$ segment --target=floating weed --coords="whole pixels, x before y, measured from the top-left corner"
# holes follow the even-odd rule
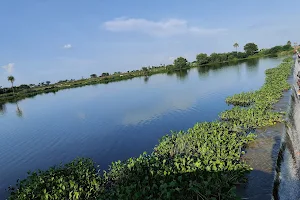
[[[273,125],[279,122],[283,122],[285,113],[272,111],[272,107],[275,103],[279,101],[283,94],[282,92],[288,90],[290,86],[287,81],[287,79],[291,72],[292,66],[292,58],[286,58],[278,67],[266,70],[266,80],[264,84],[260,90],[253,92],[237,94],[227,98],[226,102],[230,104],[236,105],[233,109],[225,111],[220,114],[221,119],[226,121],[230,121],[237,125],[247,128],[257,128],[266,126]],[[249,106],[245,108],[238,107],[238,105],[241,106]]]

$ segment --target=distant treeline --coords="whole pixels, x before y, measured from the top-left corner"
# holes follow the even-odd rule
[[[244,47],[244,52],[236,51],[239,46],[236,42],[233,46],[237,49],[235,51],[224,53],[213,53],[209,55],[201,53],[196,56],[196,60],[192,62],[188,62],[186,58],[182,57],[179,57],[174,60],[173,64],[165,65],[143,67],[139,70],[135,70],[124,72],[115,72],[111,74],[104,72],[99,76],[95,73],[90,75],[90,78],[84,78],[77,80],[73,79],[69,80],[61,80],[52,84],[48,81],[37,84],[23,84],[19,86],[13,86],[9,88],[2,88],[0,85],[0,103],[4,103],[10,101],[15,101],[43,93],[55,92],[62,89],[81,87],[87,85],[106,83],[131,79],[135,77],[145,76],[146,77],[160,73],[167,73],[179,71],[186,69],[218,63],[222,63],[227,62],[266,56],[277,56],[281,54],[287,54],[292,53],[293,48],[289,40],[286,45],[276,46],[269,49],[258,49],[258,46],[254,43],[247,43]],[[10,80],[13,84],[14,78],[13,76],[13,81]]]

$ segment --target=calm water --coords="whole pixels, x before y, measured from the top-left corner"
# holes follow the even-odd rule
[[[264,70],[277,66],[281,60],[268,58],[269,59],[252,60],[242,63],[220,67],[216,66],[209,68],[195,68],[187,72],[172,74],[164,74],[152,76],[147,81],[143,78],[136,78],[131,80],[103,85],[99,85],[61,91],[54,94],[41,95],[31,99],[22,100],[18,104],[23,113],[22,118],[16,114],[17,104],[8,104],[4,106],[4,111],[0,116],[0,199],[7,195],[4,190],[9,184],[14,184],[18,178],[25,178],[27,170],[45,169],[52,165],[70,161],[78,156],[90,157],[104,169],[113,161],[126,159],[133,156],[137,156],[144,151],[150,152],[157,143],[159,138],[173,130],[183,130],[193,126],[197,122],[217,120],[219,112],[229,108],[225,102],[225,98],[236,93],[258,89],[264,83]]]

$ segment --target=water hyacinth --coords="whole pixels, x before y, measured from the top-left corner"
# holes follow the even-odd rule
[[[282,96],[284,91],[288,90],[290,86],[287,79],[291,72],[292,66],[291,61],[293,60],[290,58],[286,58],[278,67],[266,70],[266,80],[264,84],[261,89],[254,92],[245,93],[237,94],[227,98],[226,102],[230,104],[236,105],[233,109],[225,111],[220,114],[220,118],[226,121],[230,121],[235,124],[247,128],[257,128],[276,124],[278,122],[282,122],[283,120],[284,113],[281,113],[272,111],[272,107],[275,103],[279,101]],[[238,106],[249,106],[244,108]]]
[[[258,104],[262,104],[266,107],[275,103],[283,96],[282,92],[288,90],[290,86],[287,81],[287,79],[291,72],[292,66],[291,64],[292,58],[286,58],[278,67],[265,70],[266,75],[266,79],[264,84],[259,91],[251,92],[245,92],[231,96],[226,98],[226,102],[229,104],[243,106],[248,106],[253,103]]]

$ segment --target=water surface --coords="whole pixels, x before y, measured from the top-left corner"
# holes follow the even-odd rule
[[[73,89],[60,91],[55,94],[46,94],[23,100],[17,104],[8,104],[1,107],[0,122],[0,199],[7,195],[4,191],[10,184],[14,184],[18,178],[25,178],[27,170],[46,169],[52,165],[70,161],[78,156],[90,157],[104,169],[113,161],[126,159],[133,156],[137,156],[144,151],[150,152],[157,143],[159,138],[173,130],[184,130],[192,126],[197,122],[217,120],[219,112],[229,108],[225,101],[225,97],[244,91],[256,90],[263,84],[265,76],[264,71],[269,68],[276,67],[282,60],[268,58],[250,60],[238,64],[197,68],[186,71],[170,74],[161,74],[152,76],[148,79],[140,78],[114,83],[89,86]],[[17,107],[23,112],[18,114],[16,111]]]

